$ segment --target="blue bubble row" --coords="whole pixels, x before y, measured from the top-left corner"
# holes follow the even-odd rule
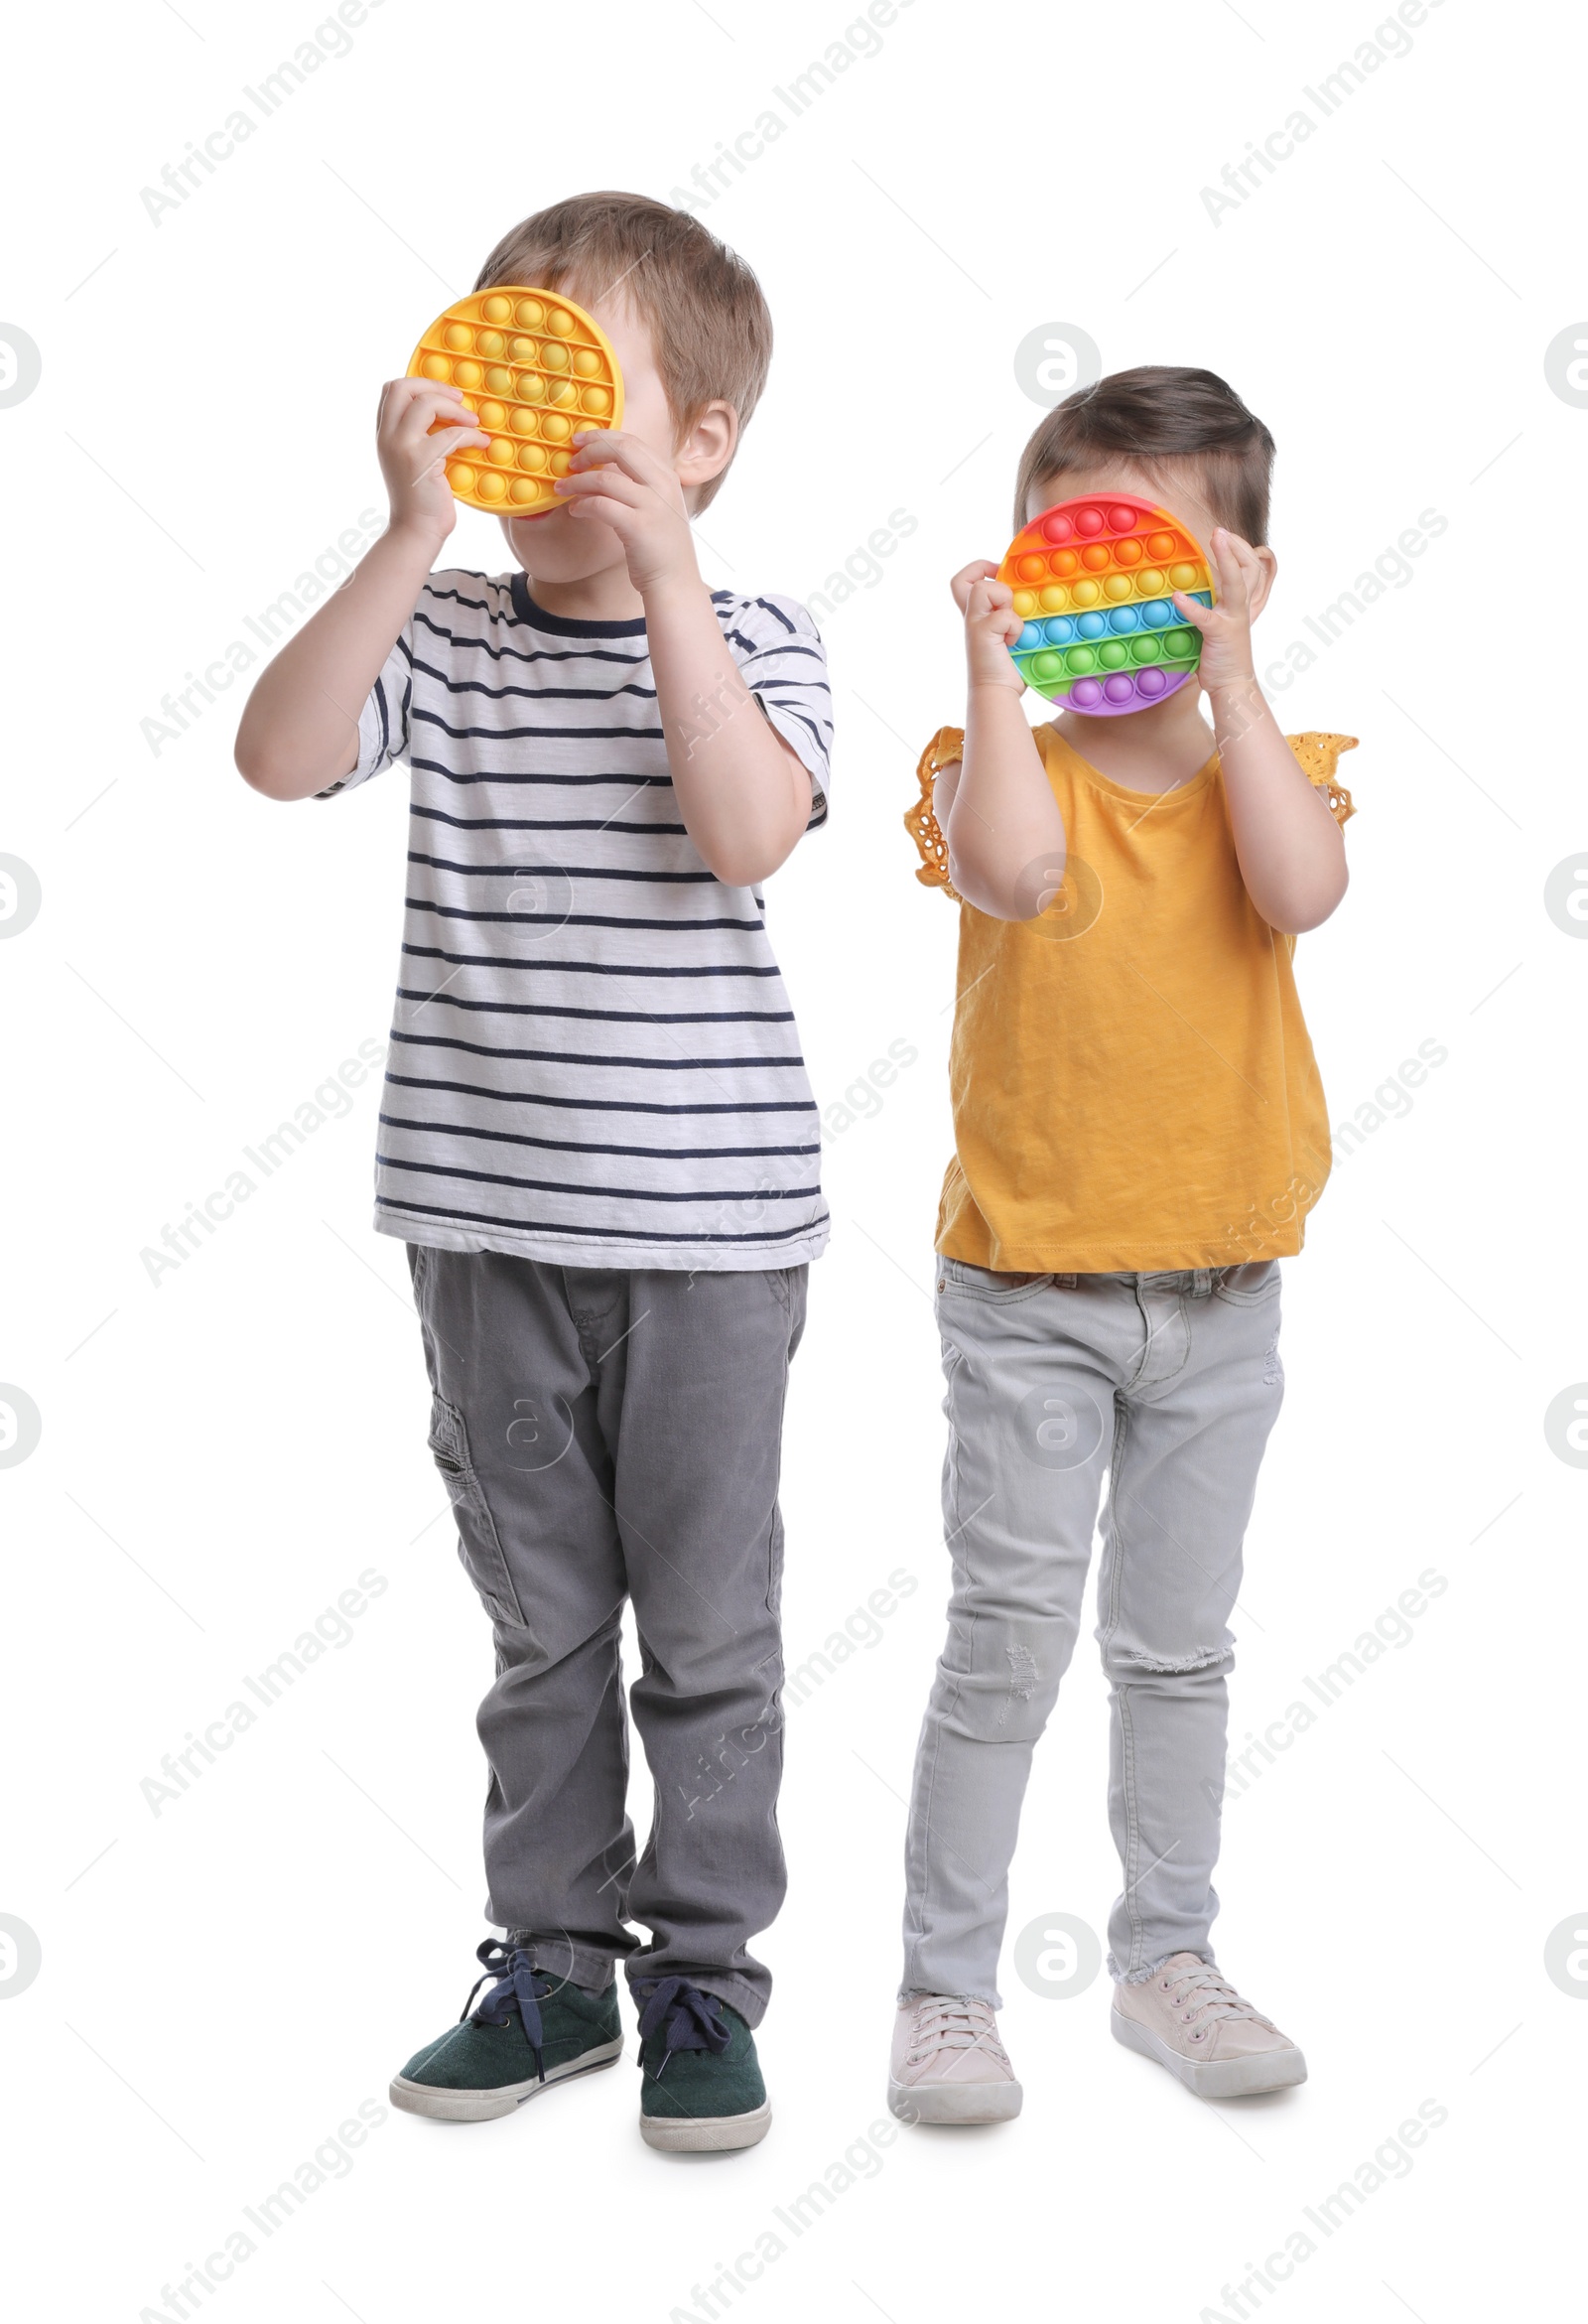
[[[1079,614],[1053,615],[1024,625],[1012,650],[1026,653],[1042,646],[1096,640],[1111,634],[1125,634],[1142,629],[1164,629],[1178,624],[1182,618],[1170,598],[1163,597],[1102,611],[1094,610]],[[1196,591],[1185,593],[1190,602],[1211,608],[1211,592]]]

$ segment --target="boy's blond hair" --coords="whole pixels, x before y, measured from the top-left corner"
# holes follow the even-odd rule
[[[649,329],[667,400],[681,440],[710,402],[721,398],[734,407],[742,433],[764,387],[772,350],[771,317],[754,272],[693,216],[648,198],[608,190],[570,198],[530,216],[505,234],[485,260],[474,287],[477,292],[499,282],[566,291],[589,306],[619,287]],[[728,472],[697,488],[696,508],[709,506]]]

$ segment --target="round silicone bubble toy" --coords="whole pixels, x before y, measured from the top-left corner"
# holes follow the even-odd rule
[[[1178,591],[1206,607],[1215,602],[1212,574],[1205,554],[1185,525],[1164,508],[1123,492],[1069,499],[1039,514],[1014,538],[998,570],[1025,624],[1010,650],[1025,682],[1045,697],[1092,716],[1128,715],[1165,699],[1189,681],[1200,659],[1201,634],[1178,614],[1171,593]]]
[[[561,293],[500,284],[453,303],[424,333],[407,366],[407,375],[455,384],[490,442],[447,461],[447,476],[457,498],[492,513],[537,513],[556,504],[553,482],[570,470],[576,429],[618,427],[623,411],[623,381],[612,345],[591,316]]]

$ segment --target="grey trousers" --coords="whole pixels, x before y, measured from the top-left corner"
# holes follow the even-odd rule
[[[1109,1475],[1096,1631],[1111,1689],[1110,1818],[1125,1880],[1109,1924],[1113,1976],[1140,1979],[1181,1949],[1210,1959],[1232,1647],[1227,1621],[1240,1586],[1243,1542],[1264,1446],[1282,1398],[1277,1263],[1191,1272],[1035,1277],[998,1275],[940,1258],[937,1277],[949,1433],[943,1504],[954,1572],[948,1631],[919,1741],[908,1830],[904,1990],[978,1995],[994,2003],[1011,1860],[1032,1754],[1076,1643],[1104,1475]]]
[[[483,1826],[489,1915],[549,1974],[602,1988],[620,1957],[630,1979],[682,1974],[758,2023],[771,1983],[747,1943],[776,1916],[786,1883],[775,1806],[782,1764],[779,1457],[787,1369],[803,1328],[807,1272],[599,1271],[410,1245],[410,1264],[434,1396],[430,1443],[456,1509],[462,1560],[493,1622],[497,1672],[477,1718],[490,1773]],[[628,1754],[618,1631],[625,1596],[634,1606],[641,1666],[629,1699],[655,1788],[651,1831],[639,1856],[625,1807]],[[652,1932],[642,1948],[629,1916]]]

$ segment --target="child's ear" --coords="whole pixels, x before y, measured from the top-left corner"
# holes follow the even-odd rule
[[[1273,551],[1265,546],[1254,548],[1253,553],[1257,560],[1258,571],[1252,584],[1250,595],[1250,617],[1255,620],[1267,602],[1276,577],[1277,561]]]
[[[722,474],[733,455],[738,431],[738,417],[733,405],[720,398],[708,404],[697,414],[681,440],[673,460],[680,482],[686,489],[703,485]]]

